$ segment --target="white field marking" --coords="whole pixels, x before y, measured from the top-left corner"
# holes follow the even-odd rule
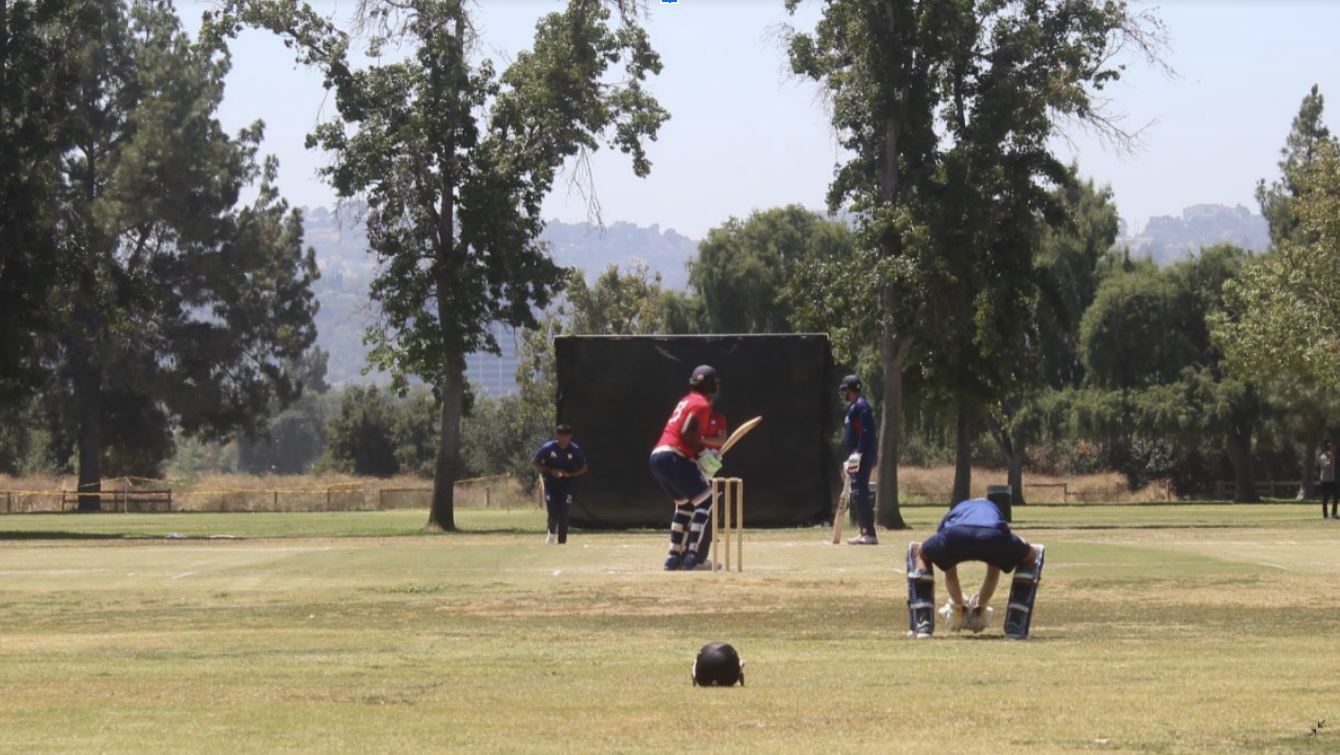
[[[1281,570],[1289,571],[1288,567],[1282,565],[1265,562],[1256,562],[1260,565]]]
[[[561,575],[562,571],[563,570],[555,570],[552,572],[552,576],[557,576]]]
[[[59,569],[37,570],[0,570],[0,575],[21,575],[28,576],[41,575],[46,576],[69,575],[80,575],[109,572],[111,570],[98,568],[99,569]]]
[[[177,580],[193,575],[197,573],[196,571],[188,571],[173,576],[169,579],[173,580]]]
[[[334,547],[302,547],[288,546],[266,547],[244,546],[233,547],[223,546],[214,547],[200,546],[173,546],[171,552],[178,553],[190,552],[211,553],[232,553],[247,552],[264,553],[287,552],[324,552],[334,550]]]

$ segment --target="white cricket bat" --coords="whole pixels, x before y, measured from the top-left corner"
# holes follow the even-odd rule
[[[850,476],[844,473],[844,483],[843,490],[838,500],[833,522],[833,529],[832,544],[840,544],[844,524],[846,517],[850,496]]]

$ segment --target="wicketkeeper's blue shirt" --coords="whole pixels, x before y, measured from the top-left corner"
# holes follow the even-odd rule
[[[999,509],[994,503],[987,499],[969,499],[958,503],[947,513],[940,523],[938,531],[943,531],[950,527],[961,526],[1000,529],[1008,530],[1008,525],[1004,521]]]

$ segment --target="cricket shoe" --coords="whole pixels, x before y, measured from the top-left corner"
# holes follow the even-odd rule
[[[664,564],[664,571],[673,571],[680,570],[682,561],[681,555],[671,554],[667,558]]]
[[[878,545],[877,536],[865,534],[867,535],[859,535],[848,539],[847,543],[851,545]]]
[[[545,544],[555,544],[555,533],[549,532],[546,537]]]
[[[698,564],[697,557],[695,553],[690,552],[684,555],[680,568],[681,570],[690,571],[694,570]]]

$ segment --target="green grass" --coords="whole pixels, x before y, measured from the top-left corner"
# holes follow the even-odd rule
[[[576,533],[565,548],[542,546],[539,512],[460,511],[461,534],[417,537],[424,511],[313,514],[29,515],[0,518],[0,751],[137,751],[804,752],[1340,751],[1340,613],[1333,606],[1340,565],[1340,523],[1319,522],[1311,504],[1028,507],[1015,515],[1020,531],[1050,548],[1032,641],[1003,641],[997,625],[981,636],[906,640],[902,545],[929,532],[942,509],[909,508],[910,533],[886,533],[881,548],[832,547],[818,528],[747,532],[744,574],[663,574],[661,533]],[[687,672],[696,648],[711,639],[734,642],[749,662],[747,688],[692,689]],[[968,567],[964,581],[975,586],[982,570]],[[1319,718],[1331,721],[1314,736],[1308,732]]]

